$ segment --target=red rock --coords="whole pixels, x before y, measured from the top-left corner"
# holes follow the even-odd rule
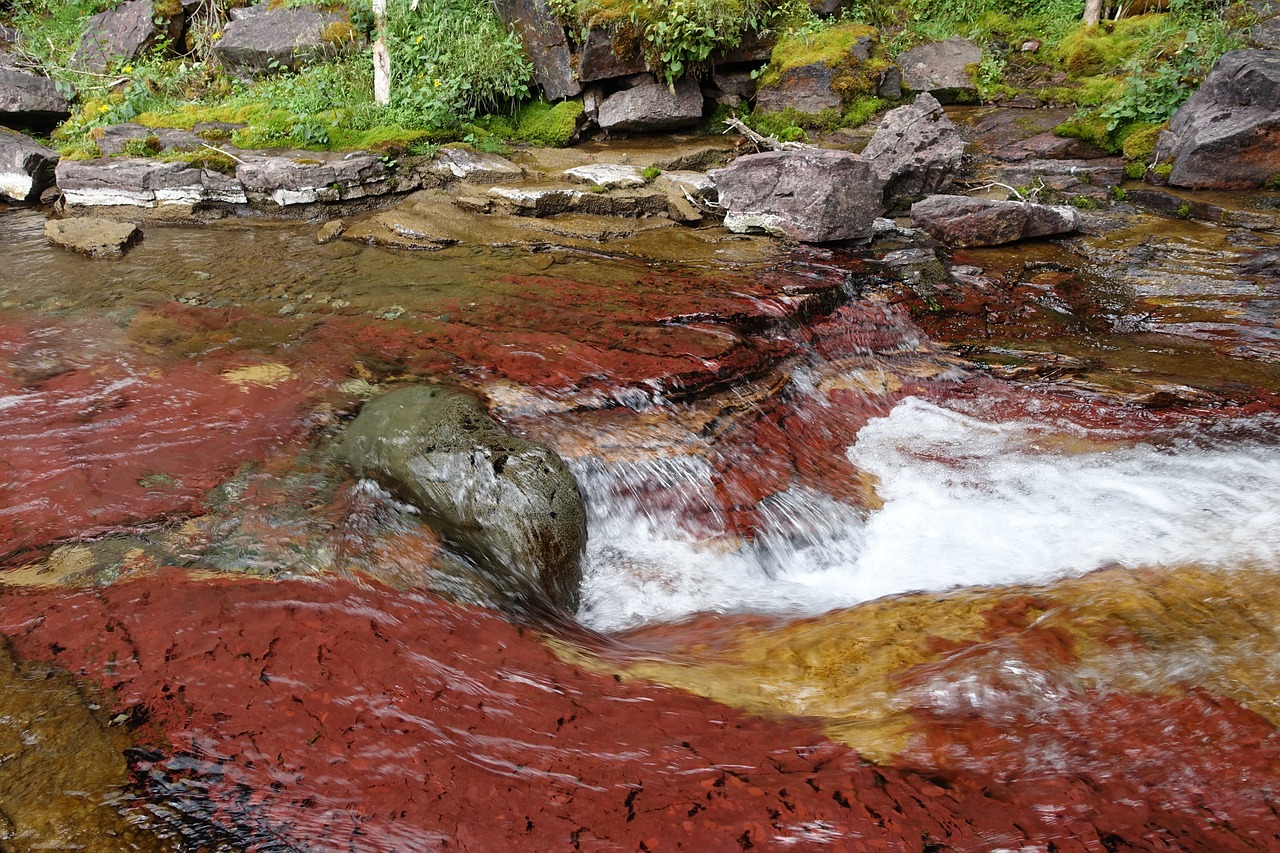
[[[1245,710],[1205,693],[1178,699],[1099,697],[1058,715],[1070,769],[1026,775],[1036,737],[1054,734],[1030,719],[1016,750],[991,751],[1011,733],[979,718],[923,720],[936,756],[919,769],[871,767],[802,721],[757,719],[681,692],[586,672],[559,661],[530,631],[507,624],[491,613],[452,606],[432,597],[343,582],[191,582],[172,572],[95,590],[7,594],[0,598],[0,627],[23,656],[56,662],[112,691],[120,707],[145,709],[155,746],[173,757],[139,767],[159,795],[176,779],[224,825],[237,825],[243,841],[371,851],[456,843],[474,849],[655,849],[751,849],[981,850],[1053,843],[1057,850],[1263,849],[1275,831],[1276,732]],[[1021,630],[1014,612],[993,622],[993,638]],[[1124,751],[1131,746],[1157,750],[1154,762]],[[958,764],[944,748],[949,742],[967,748]],[[1168,760],[1190,750],[1190,765]],[[1177,777],[1185,765],[1202,775]]]

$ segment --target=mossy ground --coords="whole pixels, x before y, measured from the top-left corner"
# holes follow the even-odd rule
[[[814,116],[786,113],[745,117],[754,128],[786,139],[862,124],[893,103],[876,98],[876,87],[895,53],[914,44],[955,35],[971,38],[984,49],[983,59],[973,70],[982,100],[1032,96],[1046,104],[1078,106],[1081,114],[1058,129],[1124,155],[1132,163],[1148,163],[1158,128],[1201,79],[1218,55],[1235,45],[1225,22],[1241,17],[1215,0],[1183,0],[1173,12],[1141,15],[1084,28],[1078,23],[1084,0],[897,0],[876,4],[854,2],[836,19],[816,18],[800,0],[558,0],[552,5],[574,28],[571,41],[589,27],[611,27],[617,44],[639,46],[658,75],[705,74],[716,52],[731,48],[755,31],[777,39],[770,62],[757,75],[762,85],[774,84],[789,69],[820,61],[835,70],[833,86],[843,107]],[[81,95],[74,115],[54,137],[65,157],[89,157],[98,153],[90,138],[94,128],[133,120],[152,127],[191,128],[199,123],[218,122],[233,126],[213,141],[241,147],[284,147],[417,153],[449,140],[496,146],[511,142],[561,146],[575,140],[583,109],[576,101],[554,106],[530,99],[526,65],[510,61],[511,44],[494,35],[484,41],[488,71],[477,65],[477,46],[462,58],[444,50],[453,27],[471,38],[492,31],[491,11],[470,0],[454,0],[424,17],[400,20],[394,33],[398,49],[413,51],[415,71],[388,108],[374,105],[368,47],[359,40],[369,24],[364,0],[350,8],[351,20],[329,26],[325,37],[353,48],[348,55],[295,73],[247,83],[232,80],[206,59],[235,0],[217,0],[212,18],[191,30],[180,57],[169,46],[114,69],[100,83],[75,72],[67,65],[86,17],[108,6],[111,0],[17,0],[2,17],[21,31],[23,49],[63,83],[75,83]],[[722,131],[718,122],[707,122],[708,132]],[[280,0],[298,6],[307,0]]]

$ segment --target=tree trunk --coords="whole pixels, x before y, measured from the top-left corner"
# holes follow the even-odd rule
[[[373,0],[372,9],[374,17],[376,38],[373,48],[374,72],[374,95],[376,104],[384,106],[388,105],[390,100],[390,86],[391,66],[389,53],[385,41],[386,13],[386,0]]]
[[[1097,26],[1100,20],[1103,6],[1103,0],[1086,0],[1082,22],[1087,26]]]

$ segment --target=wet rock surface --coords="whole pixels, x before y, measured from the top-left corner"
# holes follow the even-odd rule
[[[757,230],[806,242],[848,241],[866,243],[871,237],[871,221],[879,215],[884,186],[871,163],[852,153],[829,150],[768,152],[740,157],[726,168],[711,173],[726,213],[725,226],[734,231]]]
[[[435,599],[348,584],[192,583],[163,575],[81,593],[9,594],[0,603],[0,623],[24,656],[56,660],[114,688],[120,704],[145,708],[165,739],[135,765],[154,795],[179,796],[187,813],[234,827],[244,842],[389,849],[422,841],[490,847],[514,838],[544,849],[588,843],[635,846],[653,839],[715,847],[745,838],[755,847],[817,848],[840,838],[921,851],[942,842],[956,849],[982,849],[994,836],[1022,846],[1052,842],[1059,850],[1087,850],[1106,839],[1153,851],[1206,844],[1225,850],[1251,850],[1275,831],[1270,765],[1275,748],[1261,719],[1222,697],[1193,692],[1184,700],[1143,698],[1143,706],[1181,714],[1185,724],[1161,730],[1165,749],[1195,742],[1198,717],[1234,735],[1219,743],[1260,787],[1237,796],[1238,785],[1156,787],[1181,766],[1203,767],[1193,755],[1151,765],[1141,780],[1110,776],[1081,756],[1088,775],[1052,774],[1031,779],[996,761],[872,766],[803,722],[754,718],[693,696],[566,665],[530,636],[485,613],[450,607]],[[1034,601],[989,608],[986,634],[963,660],[980,670],[982,650],[1009,637],[1028,655],[1053,654],[1062,641],[1051,630],[1025,627]],[[1142,742],[1155,733],[1143,713],[1119,697],[1099,697],[1094,711],[1077,718],[1076,726],[1101,725],[1106,736],[1075,739],[1076,743]],[[118,663],[109,671],[80,651],[85,636],[99,637]],[[309,807],[310,785],[320,776],[353,781],[329,788],[324,810]],[[1072,803],[1069,821],[1041,816],[1044,802]],[[933,718],[923,733],[983,725]],[[375,746],[416,762],[359,758]],[[479,801],[488,803],[488,820],[473,819]],[[1178,808],[1156,806],[1151,797],[1172,797]],[[920,667],[911,676],[925,682],[933,672]],[[455,676],[463,660],[469,677],[464,685]],[[552,752],[540,746],[549,738],[562,747]]]
[[[425,521],[488,573],[503,578],[518,603],[535,607],[543,594],[552,605],[571,613],[577,610],[582,573],[581,561],[586,539],[586,517],[577,483],[563,460],[547,447],[512,435],[489,416],[474,397],[448,389],[423,387],[397,390],[366,404],[348,430],[344,442],[345,462],[357,475],[375,478],[422,510]]]
[[[45,227],[45,235],[53,244],[94,258],[120,256],[128,246],[141,237],[141,232],[136,224],[94,217],[78,217],[64,220],[50,220]]]
[[[1170,122],[1168,131],[1161,134],[1156,153],[1157,160],[1173,164],[1168,181],[1177,186],[1200,188],[1258,188],[1280,173],[1280,51],[1245,50],[1228,52],[1220,59],[1203,84],[1179,109]]]
[[[377,213],[341,212],[350,238],[316,245],[316,224],[227,219],[198,229],[153,228],[127,258],[129,273],[44,246],[38,211],[9,209],[4,223],[31,223],[9,243],[24,283],[0,282],[0,398],[10,405],[0,433],[0,538],[17,546],[3,558],[0,624],[25,659],[49,660],[115,692],[111,711],[149,721],[129,758],[139,794],[193,846],[213,837],[236,847],[608,847],[951,849],[1269,849],[1277,833],[1271,576],[1210,567],[1118,568],[1052,585],[889,599],[806,619],[711,613],[604,638],[557,626],[552,653],[528,624],[517,629],[446,581],[457,552],[397,501],[353,481],[333,457],[343,422],[383,389],[445,375],[487,400],[494,417],[565,457],[595,508],[631,500],[635,518],[688,546],[673,565],[593,534],[581,619],[602,626],[602,590],[588,576],[605,565],[654,599],[720,580],[722,572],[685,576],[711,555],[800,554],[834,518],[875,531],[902,496],[848,451],[901,408],[935,405],[998,434],[1007,421],[1035,418],[1028,444],[1052,459],[1149,444],[1153,461],[1250,431],[1275,444],[1265,413],[1280,410],[1280,340],[1275,334],[1272,207],[1213,194],[1185,194],[1218,224],[1154,215],[1122,203],[1094,212],[1082,238],[955,250],[885,219],[865,252],[791,246],[651,215],[628,220],[570,211],[544,218],[458,211],[490,203],[484,182],[460,183]],[[973,449],[960,432],[930,445],[906,433],[884,447],[965,482]],[[535,181],[601,200],[630,191],[589,192],[556,177],[599,149],[514,156]],[[626,162],[675,169],[678,156],[634,148]],[[766,581],[791,558],[759,562]],[[405,251],[435,232],[434,252]]]
[[[916,225],[944,244],[954,247],[996,246],[1024,239],[1069,234],[1079,229],[1080,219],[1078,211],[1071,207],[1044,205],[1026,202],[934,195],[912,205],[911,218]]]

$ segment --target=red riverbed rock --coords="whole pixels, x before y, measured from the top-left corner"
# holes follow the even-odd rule
[[[253,352],[220,352],[196,359],[162,360],[137,351],[103,328],[93,329],[94,343],[67,341],[78,330],[13,322],[0,327],[0,352],[18,353],[0,372],[0,407],[0,557],[69,538],[83,538],[193,510],[207,492],[246,462],[261,459],[308,430],[318,403],[336,383],[337,368],[314,351],[277,358]],[[57,339],[48,348],[39,345],[47,338]]]
[[[1267,740],[1222,746],[1222,761],[1205,768],[1201,808],[1215,810],[1214,826],[1167,807],[1165,791],[1121,780],[1103,790],[1068,770],[1030,783],[957,768],[943,772],[869,766],[801,720],[754,718],[682,692],[584,671],[559,660],[530,630],[434,598],[346,582],[194,582],[173,571],[89,591],[9,592],[0,598],[0,628],[23,657],[52,661],[110,690],[161,752],[140,762],[139,773],[172,798],[179,779],[191,810],[200,798],[216,822],[235,827],[241,846],[297,845],[310,850],[501,849],[980,851],[995,849],[1115,850],[1244,849],[1232,840],[1273,830],[1267,814],[1240,810],[1218,790],[1231,784],[1242,752]],[[1165,734],[1172,748],[1196,732],[1175,727]],[[1125,767],[1131,761],[1119,740],[1111,757]],[[1227,821],[1234,831],[1226,840],[1217,826]]]

